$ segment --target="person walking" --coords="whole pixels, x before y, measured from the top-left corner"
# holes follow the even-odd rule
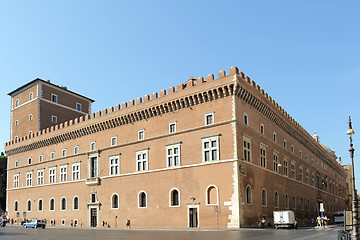
[[[264,217],[261,219],[261,228],[264,228],[265,227],[265,223],[266,221]]]
[[[131,225],[130,219],[127,219],[126,222],[126,228],[129,229],[130,229],[130,225]]]

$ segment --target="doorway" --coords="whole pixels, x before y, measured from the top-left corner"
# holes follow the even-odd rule
[[[90,213],[90,219],[91,217],[90,222],[90,226],[93,227],[97,227],[97,209],[95,208],[91,208]]]
[[[189,227],[192,228],[198,228],[198,208],[196,207],[190,207],[189,209],[188,207],[189,223]]]

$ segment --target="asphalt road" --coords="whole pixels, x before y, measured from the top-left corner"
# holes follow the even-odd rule
[[[290,240],[337,240],[337,233],[340,227],[333,227],[324,229],[308,228],[301,228],[294,230],[257,229],[221,230],[135,230],[101,229],[79,228],[62,228],[58,227],[41,229],[27,229],[17,226],[8,226],[4,228],[0,228],[0,239],[13,240],[60,240],[69,239],[90,240],[94,239],[107,240],[113,239],[124,240],[185,240],[191,239],[198,240],[264,240]]]

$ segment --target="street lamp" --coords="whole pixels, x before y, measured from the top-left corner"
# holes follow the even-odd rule
[[[355,132],[352,128],[352,125],[351,118],[349,115],[349,128],[346,133],[346,134],[350,136],[350,148],[349,150],[352,163],[352,217],[352,239],[358,240],[358,228],[357,217],[358,211],[357,213],[358,208],[357,193],[356,195],[355,180],[354,161],[354,153],[355,149],[353,147],[352,139],[352,135],[356,133]]]

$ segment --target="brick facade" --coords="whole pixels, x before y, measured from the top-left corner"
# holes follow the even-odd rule
[[[336,160],[336,156],[325,149],[315,140],[270,97],[256,84],[233,66],[227,76],[225,71],[219,71],[217,80],[211,73],[207,78],[191,78],[186,83],[155,93],[98,112],[83,116],[72,116],[71,103],[61,102],[69,108],[53,108],[48,101],[40,105],[40,114],[47,117],[54,113],[65,117],[55,125],[43,125],[31,136],[21,137],[18,141],[12,140],[5,144],[8,161],[8,194],[7,207],[10,217],[20,221],[25,211],[27,218],[44,218],[55,223],[68,225],[72,222],[84,226],[101,226],[103,221],[114,227],[124,227],[126,219],[130,219],[134,228],[184,228],[188,227],[217,228],[217,216],[220,228],[232,228],[254,226],[259,217],[265,216],[271,223],[273,210],[293,209],[300,224],[308,222],[318,215],[319,203],[324,201],[326,214],[330,217],[332,212],[344,209],[347,196],[346,173]],[[59,99],[72,99],[66,97],[66,91],[59,91]],[[62,109],[67,109],[67,113],[61,114]],[[78,200],[78,209],[73,208]],[[44,98],[51,96],[43,94]]]

